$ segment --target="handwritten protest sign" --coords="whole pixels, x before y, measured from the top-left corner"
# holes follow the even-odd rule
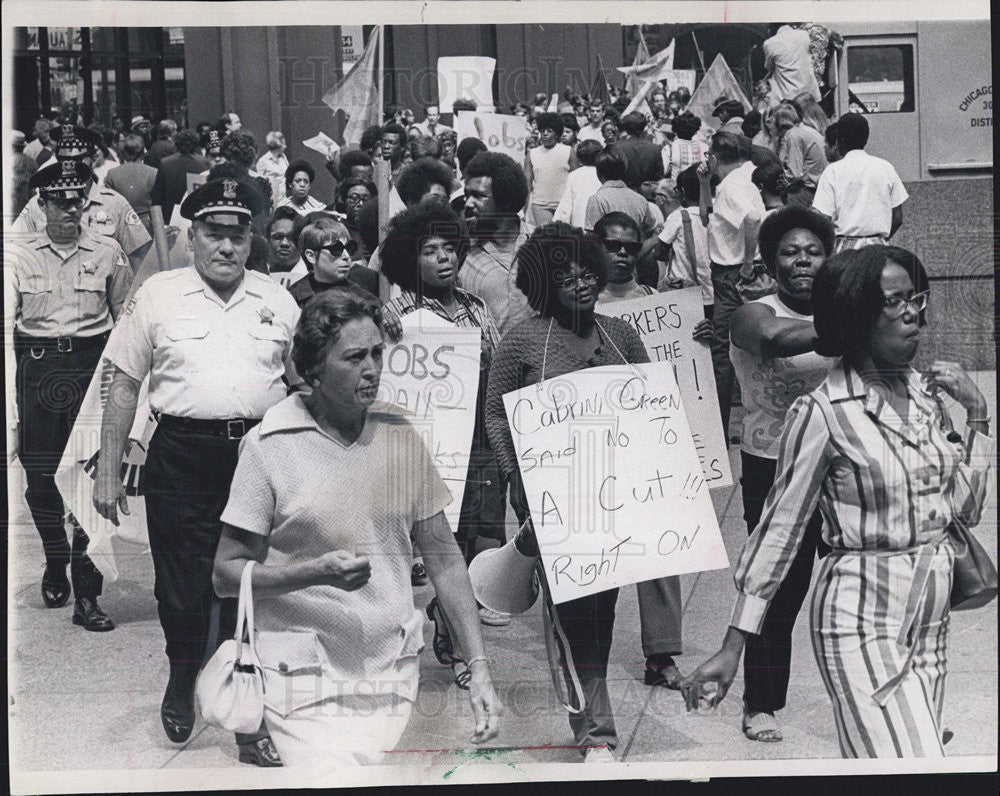
[[[668,88],[672,91],[685,86],[689,91],[693,92],[696,84],[696,71],[692,69],[673,69],[666,72],[663,79],[666,80]]]
[[[715,512],[693,442],[673,370],[664,362],[623,367],[619,365],[589,368],[503,395],[531,515],[553,601],[559,603],[625,585],[665,576],[729,567]]]
[[[438,93],[441,110],[448,114],[457,99],[468,99],[474,101],[478,110],[491,111],[495,109],[492,85],[494,72],[496,67],[496,59],[482,56],[459,56],[457,57],[439,57],[437,61],[438,85]]]
[[[480,369],[481,335],[479,329],[459,328],[424,308],[402,318],[403,335],[399,342],[388,346],[383,357],[383,369],[378,396],[379,400],[400,406],[410,413],[410,420],[423,439],[453,499],[445,511],[453,532],[457,529],[466,480],[475,421]]]
[[[466,138],[478,138],[486,144],[489,151],[499,152],[509,155],[518,163],[523,162],[526,142],[529,135],[527,121],[524,117],[463,111],[457,114],[455,120],[455,130],[460,141]]]
[[[700,287],[694,287],[638,298],[599,304],[598,312],[619,317],[629,323],[639,334],[652,361],[672,363],[695,444],[709,489],[733,485],[726,438],[721,425],[721,415],[709,346],[691,339],[695,323],[704,318]]]
[[[66,506],[83,528],[90,539],[88,554],[107,581],[112,583],[119,576],[114,549],[122,543],[129,543],[128,555],[144,554],[148,549],[145,504],[141,489],[147,448],[156,426],[156,420],[150,410],[147,399],[147,380],[142,381],[135,419],[131,430],[120,470],[130,514],[119,513],[119,526],[115,526],[98,514],[92,503],[93,490],[100,447],[100,434],[103,412],[115,367],[107,359],[103,359],[90,383],[55,475],[55,482]],[[113,331],[108,346],[115,340]]]

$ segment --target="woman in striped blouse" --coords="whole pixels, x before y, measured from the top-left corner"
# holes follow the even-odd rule
[[[988,435],[987,403],[959,364],[936,361],[922,375],[909,367],[918,346],[928,295],[927,275],[916,256],[898,247],[875,246],[836,254],[819,270],[812,289],[819,354],[842,356],[820,387],[792,404],[781,439],[775,484],[768,496],[759,525],[747,543],[734,574],[738,593],[731,623],[721,649],[690,676],[683,687],[689,710],[705,695],[704,682],[718,685],[708,704],[718,704],[734,679],[746,636],[759,632],[769,604],[789,570],[817,505],[823,517],[823,539],[833,550],[822,563],[812,603],[811,623],[814,652],[833,706],[841,752],[846,757],[943,757],[941,725],[954,551],[945,528],[953,522],[977,525],[983,507],[994,443]],[[966,409],[965,436],[952,431],[939,394],[945,393]]]

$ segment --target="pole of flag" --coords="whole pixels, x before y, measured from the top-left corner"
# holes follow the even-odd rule
[[[378,62],[377,66],[378,72],[378,111],[379,117],[377,123],[382,124],[385,106],[384,101],[384,81],[385,35],[384,25],[378,25],[375,32],[378,36]]]

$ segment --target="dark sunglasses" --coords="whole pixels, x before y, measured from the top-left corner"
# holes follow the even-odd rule
[[[623,249],[629,256],[634,257],[640,253],[642,246],[642,242],[611,240],[603,238],[602,243],[606,251],[611,254],[616,254]]]
[[[353,256],[358,251],[358,243],[354,240],[348,240],[346,244],[339,239],[326,246],[319,247],[317,251],[328,251],[335,259],[340,257],[342,253],[346,250],[349,256]]]

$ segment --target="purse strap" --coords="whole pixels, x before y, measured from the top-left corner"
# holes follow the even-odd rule
[[[245,635],[247,637],[251,656],[255,661],[257,657],[255,646],[254,619],[254,611],[252,589],[252,573],[253,567],[257,562],[251,559],[247,561],[242,571],[240,587],[235,635],[237,650],[236,664],[242,663],[240,659],[243,649],[242,643]]]
[[[692,223],[690,215],[686,208],[681,208],[681,214],[682,224],[685,246],[692,272],[692,277],[695,284],[698,284],[697,265],[697,258],[693,235]]]

